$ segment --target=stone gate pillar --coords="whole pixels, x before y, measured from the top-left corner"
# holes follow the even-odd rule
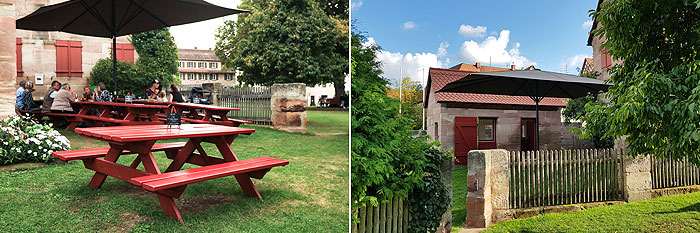
[[[306,85],[302,83],[289,83],[287,84],[275,84],[270,88],[272,89],[271,104],[272,114],[271,118],[274,128],[285,131],[294,132],[306,132]]]
[[[16,28],[15,7],[12,0],[0,0],[0,119],[4,118],[10,115],[14,114],[15,101],[16,69]]]

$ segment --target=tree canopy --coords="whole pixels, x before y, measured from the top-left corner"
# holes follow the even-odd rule
[[[254,0],[245,0],[239,7],[243,9],[251,10],[251,13],[239,15],[237,21],[226,21],[218,30],[216,36],[217,40],[215,52],[221,60],[224,67],[242,71],[239,80],[251,84],[271,85],[275,83],[282,83],[301,82],[310,86],[327,83],[343,83],[348,69],[348,27],[340,21],[326,15],[318,3],[310,0],[276,0],[265,2]]]
[[[604,135],[614,138],[625,138],[630,154],[653,154],[657,156],[670,156],[675,158],[688,157],[691,162],[700,164],[700,94],[700,60],[698,56],[700,45],[700,11],[697,0],[669,0],[662,3],[652,0],[618,0],[602,2],[599,11],[590,13],[602,26],[594,31],[594,36],[607,38],[602,45],[613,58],[622,62],[610,68],[611,77],[610,82],[614,85],[604,96],[610,103],[590,103],[586,105],[586,114],[581,118],[587,123],[583,130],[584,134],[588,136],[607,130]]]
[[[159,80],[164,87],[172,83],[179,83],[180,79],[177,77],[178,67],[178,58],[177,47],[170,33],[169,28],[162,28],[132,35],[132,43],[139,57],[135,64],[137,68],[138,75],[146,81],[143,85],[141,92],[151,85],[153,80]]]
[[[404,77],[400,85],[402,90],[396,89],[388,89],[387,92],[388,96],[394,99],[400,100],[401,108],[401,115],[409,119],[412,129],[421,129],[422,125],[421,121],[423,112],[422,100],[423,96],[423,88],[419,81],[413,81],[408,77]],[[398,86],[398,82],[396,85]]]

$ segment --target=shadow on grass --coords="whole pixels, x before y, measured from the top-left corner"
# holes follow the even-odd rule
[[[680,208],[675,211],[662,211],[664,212],[658,211],[652,212],[652,214],[670,214],[681,213],[696,212],[700,212],[700,203],[697,203],[690,205]]]

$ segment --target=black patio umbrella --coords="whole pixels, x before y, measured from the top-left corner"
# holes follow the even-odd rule
[[[539,151],[539,103],[544,97],[575,98],[583,97],[589,94],[597,94],[601,91],[606,91],[611,85],[600,80],[565,74],[536,70],[517,70],[515,71],[483,72],[479,73],[472,73],[459,80],[449,83],[437,92],[452,92],[465,93],[492,94],[516,96],[528,96],[535,102],[536,116],[536,132],[537,148]]]
[[[115,98],[117,89],[116,68],[116,37],[172,26],[195,22],[249,11],[225,8],[208,3],[202,0],[71,0],[65,2],[44,6],[32,13],[16,21],[16,28],[37,31],[59,31],[90,36],[113,38],[112,52],[114,87]]]

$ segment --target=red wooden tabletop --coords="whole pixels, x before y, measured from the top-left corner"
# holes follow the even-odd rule
[[[88,128],[77,128],[75,132],[84,136],[105,140],[117,142],[128,142],[172,139],[201,137],[230,135],[243,134],[249,134],[255,132],[255,129],[242,128],[208,124],[186,124],[179,127],[175,126],[170,128],[166,125],[149,125],[127,126],[96,127]]]
[[[222,111],[220,110],[231,111],[238,111],[241,109],[235,108],[230,108],[217,106],[200,104],[188,103],[172,103],[171,105],[180,107],[189,108],[199,109],[212,110],[217,110]]]
[[[101,102],[81,101],[77,101],[79,102],[75,102],[75,103],[83,105],[101,105],[108,106],[121,107],[142,108],[153,108],[164,109],[169,107],[165,105],[142,104],[135,104],[123,103],[105,102]]]

